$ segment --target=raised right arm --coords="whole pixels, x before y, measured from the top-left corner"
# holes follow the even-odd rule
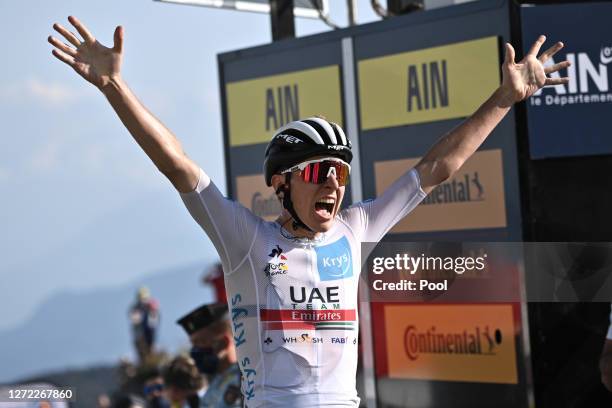
[[[198,180],[199,168],[183,151],[180,143],[170,130],[166,127],[141,103],[121,78],[114,78],[101,89],[115,111],[135,140],[153,162],[162,174],[166,176],[178,191],[184,193],[194,190]]]
[[[134,139],[158,168],[170,181],[179,192],[185,193],[194,190],[198,182],[199,168],[184,152],[177,138],[140,102],[121,77],[120,68],[123,55],[123,28],[119,26],[114,30],[114,47],[110,48],[101,45],[84,25],[72,15],[69,20],[83,38],[81,41],[76,35],[57,23],[53,26],[72,46],[62,42],[50,35],[49,42],[56,47],[53,51],[54,56],[73,68],[78,74],[98,88],[105,96]]]

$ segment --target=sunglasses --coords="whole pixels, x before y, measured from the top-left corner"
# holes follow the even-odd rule
[[[155,383],[156,384],[149,385],[144,387],[144,395],[147,396],[155,392],[159,392],[163,391],[163,384]]]
[[[350,165],[342,160],[333,158],[322,158],[303,162],[281,172],[280,174],[288,173],[299,170],[301,172],[300,176],[304,182],[315,184],[322,184],[326,182],[329,176],[334,176],[340,186],[344,186],[348,183],[350,171]]]

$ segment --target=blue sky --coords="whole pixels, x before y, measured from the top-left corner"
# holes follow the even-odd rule
[[[0,3],[0,15],[4,16],[0,32],[4,42],[0,81],[0,329],[19,326],[44,299],[61,290],[83,291],[88,289],[122,285],[161,270],[200,261],[204,264],[215,259],[214,249],[200,229],[190,218],[172,187],[158,172],[133,141],[98,90],[52,56],[46,37],[55,33],[51,27],[54,21],[67,25],[67,15],[76,15],[104,45],[111,45],[114,26],[121,24],[125,30],[125,53],[122,75],[142,101],[179,137],[187,153],[206,170],[221,188],[225,188],[216,54],[271,42],[269,15],[158,3],[150,0],[88,2],[64,0],[38,1]],[[328,27],[319,21],[299,19],[297,23],[298,36],[327,31]],[[346,1],[331,0],[331,17],[342,25],[346,24]],[[359,23],[376,20],[367,0],[359,0]]]

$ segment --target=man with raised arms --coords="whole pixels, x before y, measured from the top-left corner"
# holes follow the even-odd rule
[[[356,407],[359,403],[355,385],[357,361],[357,287],[360,268],[360,242],[377,242],[433,189],[453,175],[478,148],[516,102],[522,101],[544,86],[567,83],[567,78],[550,78],[546,76],[569,66],[567,60],[545,68],[545,62],[564,46],[558,42],[538,56],[546,37],[539,37],[521,61],[515,62],[514,48],[506,43],[502,83],[474,114],[441,138],[414,167],[404,174],[378,198],[340,209],[349,175],[352,156],[350,140],[338,125],[319,117],[290,122],[276,131],[265,152],[264,167],[266,183],[274,189],[284,209],[275,222],[264,221],[239,204],[224,197],[204,171],[185,154],[177,138],[151,114],[129,89],[120,72],[123,50],[124,32],[120,26],[115,29],[113,47],[108,48],[99,43],[83,24],[73,17],[68,18],[82,38],[58,24],[53,26],[70,44],[49,36],[54,55],[101,91],[138,144],[178,191],[190,213],[212,240],[222,260],[235,345],[242,374],[242,393],[247,407]]]

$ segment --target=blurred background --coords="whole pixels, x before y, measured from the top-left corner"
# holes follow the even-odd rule
[[[158,317],[156,351],[163,358],[188,349],[187,336],[174,321],[199,305],[216,300],[214,286],[204,280],[216,271],[217,256],[210,241],[185,210],[178,194],[136,145],[100,92],[51,55],[52,46],[46,41],[56,21],[68,27],[67,16],[76,15],[104,45],[111,46],[114,27],[122,25],[125,31],[124,78],[143,103],[178,136],[185,150],[223,190],[262,217],[274,218],[260,174],[266,131],[230,134],[230,120],[249,124],[234,102],[261,88],[239,88],[253,79],[290,75],[321,66],[337,65],[336,93],[313,101],[301,100],[301,117],[329,108],[361,148],[361,183],[353,183],[347,202],[377,196],[392,180],[393,174],[411,164],[438,137],[472,112],[499,80],[500,44],[512,39],[519,57],[535,36],[544,31],[554,42],[571,33],[565,52],[586,68],[573,73],[580,81],[566,93],[608,95],[608,75],[605,50],[612,50],[606,26],[589,22],[598,12],[590,3],[562,1],[411,1],[331,0],[326,2],[327,24],[319,18],[295,18],[295,40],[273,42],[270,14],[144,0],[92,2],[35,0],[30,2],[1,1],[3,53],[0,75],[0,383],[41,382],[78,387],[80,394],[76,406],[95,406],[98,395],[114,391],[133,374],[139,359],[133,343],[130,308],[141,300],[151,301]],[[398,225],[386,239],[394,241],[609,241],[610,168],[612,148],[604,122],[609,103],[562,108],[520,104],[499,126],[464,172],[467,182],[478,195],[461,204],[441,193],[417,209],[419,216]],[[386,304],[372,304],[373,327],[362,327],[363,351],[376,361],[364,369],[379,393],[362,399],[371,407],[524,406],[608,407],[611,399],[600,382],[597,364],[608,323],[609,303],[527,303],[525,298],[504,308],[512,341],[511,380],[472,377],[431,371],[415,376],[406,365],[394,371],[392,329],[383,323]],[[472,75],[473,82],[453,89],[469,95],[451,115],[415,120],[395,117],[393,97],[406,90],[390,80],[396,69],[382,63],[387,56],[483,38],[490,38],[483,75]],[[424,314],[444,326],[453,312],[437,315],[397,309],[397,327]],[[569,31],[570,24],[554,14],[575,16],[577,26],[601,30],[582,37],[598,39],[584,49],[579,30]],[[370,78],[347,80],[346,58]],[[548,98],[566,94],[555,87],[537,96],[547,105]],[[350,4],[354,3],[352,29],[332,30],[330,22],[342,28],[350,26]],[[278,120],[292,119],[279,100]],[[555,3],[570,3],[571,9],[550,11]],[[341,40],[352,37],[349,57]],[[357,95],[346,94],[352,82]],[[465,320],[465,327],[483,323]],[[474,394],[481,397],[480,405],[473,403]],[[490,405],[497,398],[506,405]]]
[[[6,42],[0,78],[1,147],[0,152],[0,362],[0,383],[65,368],[111,363],[133,354],[126,311],[140,286],[147,285],[162,307],[158,346],[173,351],[188,341],[174,320],[201,303],[212,300],[212,292],[201,283],[202,274],[216,262],[214,247],[186,211],[177,193],[135,144],[100,92],[51,55],[52,47],[47,41],[55,21],[69,27],[67,16],[76,15],[104,45],[112,45],[112,34],[117,24],[125,27],[125,56],[122,75],[144,104],[178,136],[187,152],[225,190],[225,180],[216,53],[271,42],[270,16],[266,14],[161,3],[148,0],[91,2],[38,0],[31,2],[0,2],[0,13],[5,21],[0,31]],[[297,35],[302,36],[331,29],[319,20],[298,18]],[[346,24],[346,3],[332,2],[329,14]],[[360,22],[376,19],[367,1],[360,1]]]

